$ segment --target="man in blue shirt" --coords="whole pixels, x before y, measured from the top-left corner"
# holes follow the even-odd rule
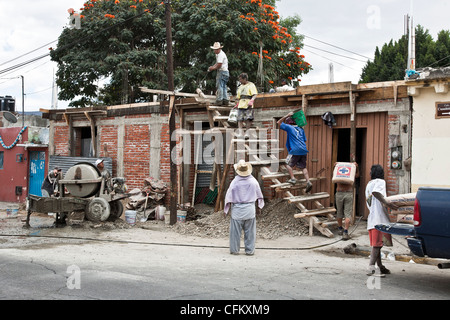
[[[281,118],[278,122],[280,129],[286,131],[287,133],[286,147],[289,153],[290,159],[287,168],[291,179],[287,181],[295,186],[297,181],[294,176],[293,171],[293,167],[297,166],[300,170],[301,169],[307,182],[305,191],[306,193],[310,192],[312,188],[312,184],[309,179],[309,175],[307,169],[306,170],[307,154],[308,152],[306,144],[306,137],[303,128],[297,126],[292,118],[293,112],[292,112]]]

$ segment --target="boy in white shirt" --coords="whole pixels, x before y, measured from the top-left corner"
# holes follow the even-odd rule
[[[389,224],[390,222],[385,207],[389,207],[393,209],[397,209],[396,205],[387,201],[386,198],[386,183],[384,179],[384,171],[381,165],[377,164],[372,166],[370,171],[371,179],[368,183],[365,190],[366,204],[370,211],[367,222],[367,228],[369,233],[370,245],[372,248],[368,270],[367,274],[375,276],[383,277],[391,272],[386,267],[382,265],[381,258],[381,249],[383,246],[383,236],[390,241],[390,234],[383,233],[375,228],[376,225],[381,224]],[[375,263],[378,265],[379,269],[376,270]]]

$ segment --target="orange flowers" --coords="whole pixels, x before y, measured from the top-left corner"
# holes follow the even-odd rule
[[[115,18],[115,16],[110,14],[105,14],[104,17],[109,18],[113,18],[111,19]]]

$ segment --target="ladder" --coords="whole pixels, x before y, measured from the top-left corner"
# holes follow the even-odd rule
[[[220,180],[215,208],[215,212],[220,211],[223,207],[223,199],[226,192],[225,187],[227,177],[232,163],[237,163],[240,159],[244,159],[259,171],[262,180],[271,182],[270,188],[274,189],[276,193],[281,193],[284,200],[296,206],[300,212],[294,215],[294,218],[303,219],[309,223],[309,235],[312,236],[315,228],[324,235],[330,238],[334,237],[333,233],[329,228],[338,224],[333,214],[337,210],[333,207],[324,207],[319,201],[329,198],[328,192],[320,192],[309,194],[305,194],[306,179],[298,179],[296,186],[286,182],[281,182],[280,179],[289,177],[286,167],[286,160],[278,158],[279,152],[284,149],[279,147],[279,139],[270,139],[266,136],[260,134],[260,128],[253,128],[248,130],[249,138],[245,140],[244,136],[237,136],[233,137],[226,153],[226,159]],[[232,125],[227,122],[228,117],[227,113],[231,110],[231,107],[216,106],[207,106],[208,117],[212,128],[214,121],[219,122],[219,127],[232,129]],[[309,179],[313,183],[326,178],[324,177],[313,177]],[[300,171],[294,171],[294,176],[300,178],[304,173]],[[314,209],[307,209],[307,203],[311,203]],[[293,194],[297,189],[300,195]],[[216,179],[213,175],[212,179]]]

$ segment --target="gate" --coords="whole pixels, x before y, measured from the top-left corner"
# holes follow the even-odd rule
[[[45,151],[30,151],[29,154],[30,159],[29,182],[29,194],[37,195],[38,196],[42,196],[41,191],[41,186],[43,181],[45,177]]]

